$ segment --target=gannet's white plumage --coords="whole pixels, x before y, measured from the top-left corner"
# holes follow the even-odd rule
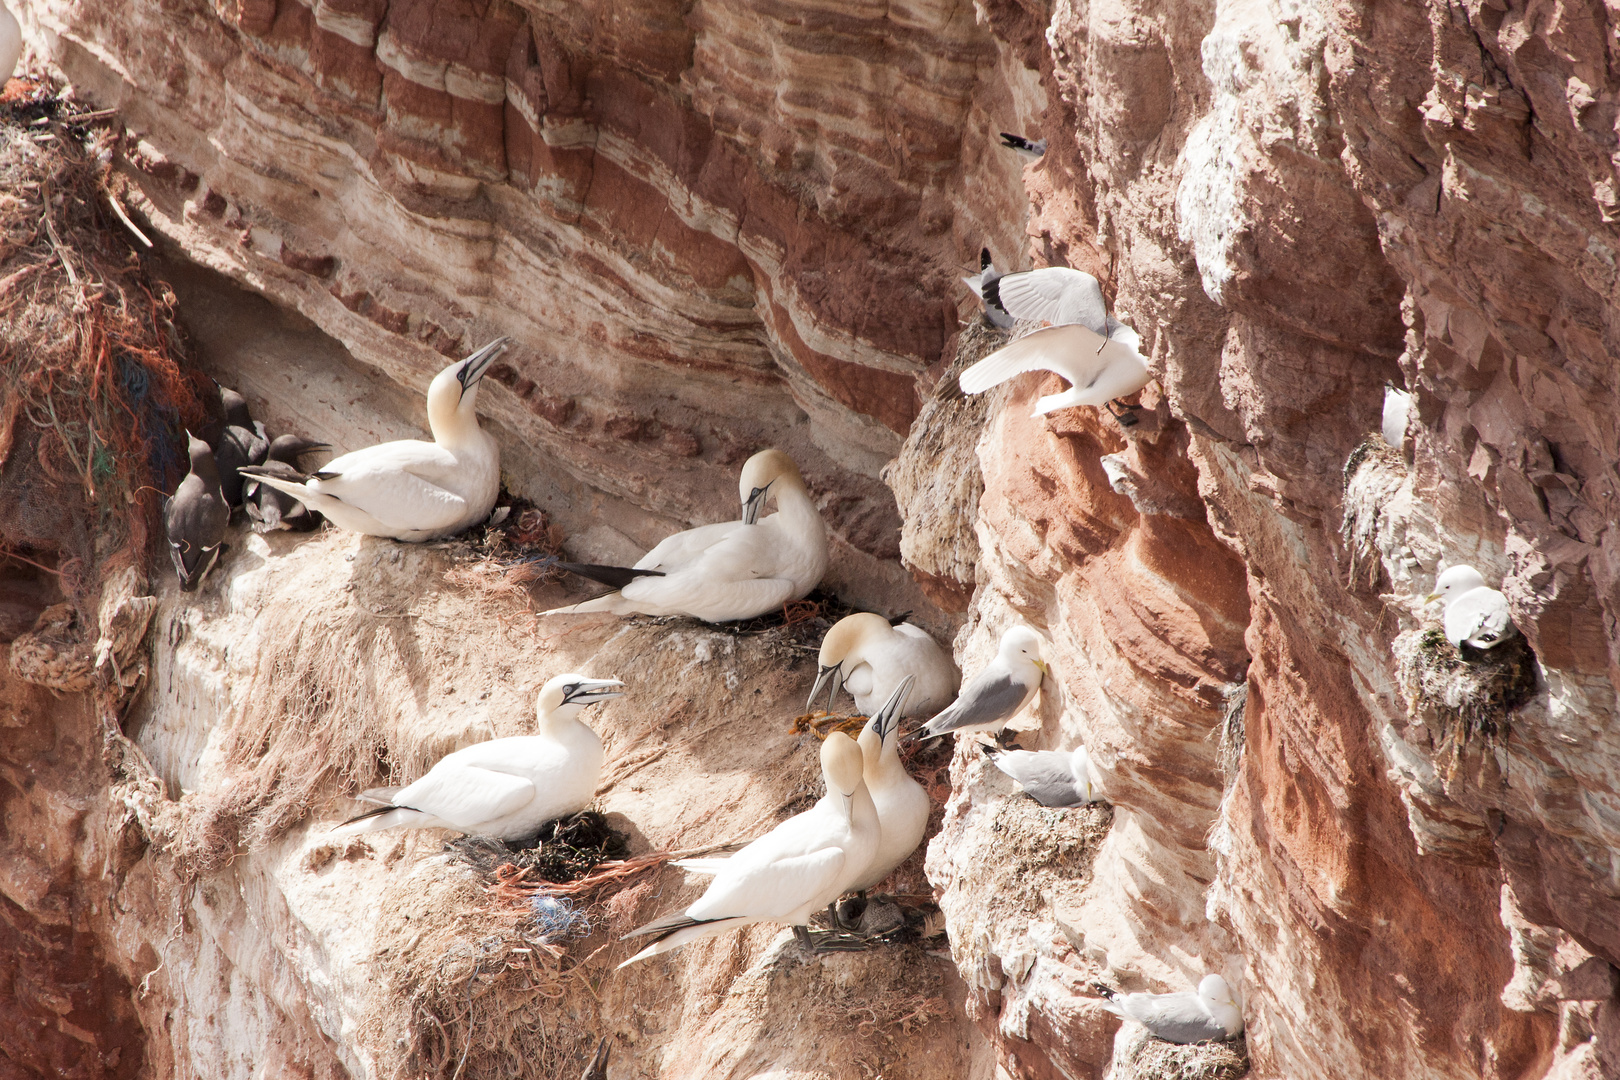
[[[1011,329],[1016,321],[1000,304],[987,298],[987,289],[993,294],[995,285],[1006,275],[995,266],[989,248],[980,249],[980,274],[962,278],[963,283],[972,291],[977,301],[981,303],[985,317],[992,325],[1004,329]]]
[[[576,813],[588,806],[600,781],[604,755],[601,738],[578,718],[583,707],[622,695],[614,689],[623,683],[566,673],[547,681],[537,698],[538,734],[488,740],[446,755],[418,780],[404,787],[372,789],[359,795],[362,800],[383,803],[378,809],[341,824],[331,834],[343,835],[397,828],[447,828],[470,834],[517,841],[534,835],[547,822]]]
[[[1445,637],[1456,647],[1465,643],[1479,649],[1488,649],[1512,637],[1516,631],[1505,594],[1487,587],[1481,574],[1471,566],[1458,565],[1449,568],[1437,577],[1435,591],[1426,598],[1426,603],[1444,600],[1443,622]]]
[[[780,450],[768,449],[753,455],[743,467],[738,489],[744,510],[742,520],[704,526],[669,536],[627,571],[647,571],[613,593],[550,611],[550,615],[601,612],[616,614],[685,615],[712,623],[752,618],[778,609],[787,602],[805,597],[820,581],[829,563],[825,526],[794,461]],[[761,519],[760,513],[770,499],[776,500],[777,512]]]
[[[1413,395],[1392,385],[1386,385],[1381,424],[1381,436],[1386,443],[1398,450],[1403,447],[1413,401]]]
[[[998,731],[1036,695],[1048,668],[1041,655],[1042,640],[1039,634],[1026,626],[1014,626],[1004,633],[995,658],[977,675],[963,686],[956,700],[921,729],[918,737],[928,738],[953,731]]]
[[[451,536],[489,517],[500,488],[499,450],[494,439],[479,427],[476,411],[478,383],[508,342],[501,337],[440,372],[428,387],[427,410],[433,441],[401,440],[372,446],[336,457],[301,484],[245,467],[241,474],[294,497],[340,527],[358,532],[416,542]]]
[[[0,86],[14,76],[23,50],[23,42],[20,24],[6,5],[0,3]]]
[[[994,352],[962,372],[958,380],[963,393],[981,393],[1024,372],[1038,370],[1054,371],[1070,382],[1070,389],[1057,394],[1040,397],[1033,415],[1043,415],[1062,408],[1083,405],[1101,406],[1142,389],[1152,379],[1140,350],[1140,337],[1129,327],[1108,316],[1108,338],[1079,323],[1052,326],[1031,333]]]
[[[656,935],[654,942],[622,963],[621,967],[733,928],[761,922],[778,922],[804,928],[811,915],[842,895],[864,873],[879,845],[880,829],[876,808],[864,782],[862,754],[855,741],[836,731],[822,744],[821,761],[827,793],[809,810],[788,819],[726,860],[713,860],[717,866],[694,867],[715,877],[702,897],[682,911],[669,914],[631,932],[626,938]]]
[[[1241,1007],[1225,981],[1220,975],[1210,974],[1202,978],[1197,991],[1162,994],[1133,993],[1122,995],[1102,983],[1093,983],[1093,987],[1105,997],[1103,1007],[1116,1015],[1142,1023],[1156,1037],[1172,1043],[1184,1044],[1231,1039],[1244,1029]]]
[[[864,892],[881,882],[912,854],[923,839],[931,808],[926,790],[908,774],[898,756],[898,722],[905,709],[907,695],[916,689],[909,674],[871,717],[858,739],[863,758],[863,776],[876,808],[879,825],[879,843],[868,869],[845,889]]]
[[[892,626],[886,618],[872,613],[856,613],[841,620],[828,630],[820,646],[818,677],[809,696],[808,709],[824,687],[828,687],[828,712],[840,688],[849,692],[861,714],[869,716],[891,696],[905,678],[914,678],[903,715],[932,715],[951,702],[961,681],[953,663],[936,641],[924,631],[908,622]]]
[[[1093,781],[1088,752],[1083,745],[1072,751],[1036,751],[1012,750],[986,745],[981,748],[993,765],[1018,783],[1023,790],[1043,806],[1061,808],[1087,805],[1101,798]]]

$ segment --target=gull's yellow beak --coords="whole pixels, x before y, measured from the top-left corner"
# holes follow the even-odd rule
[[[1050,674],[1048,665],[1044,659],[1036,658],[1033,662],[1036,667],[1045,675]]]
[[[1442,598],[1442,594],[1438,593],[1432,593],[1427,596],[1424,601],[1425,605],[1434,603]]]

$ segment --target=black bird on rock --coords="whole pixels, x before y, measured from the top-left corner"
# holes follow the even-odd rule
[[[193,591],[217,561],[229,521],[230,511],[221,492],[221,476],[209,445],[188,432],[189,471],[165,506],[165,525],[173,560],[183,591]]]
[[[232,389],[220,387],[221,400],[226,412],[226,423],[214,454],[219,471],[222,494],[228,506],[234,507],[242,504],[244,479],[238,471],[242,466],[259,465],[266,460],[270,444],[261,425],[252,420],[244,397]]]
[[[310,531],[318,527],[323,516],[308,508],[300,501],[248,476],[244,478],[243,491],[245,509],[254,522],[253,529],[260,533],[277,530]],[[298,458],[307,453],[330,449],[329,445],[289,434],[276,437],[269,445],[267,458],[259,470],[260,474],[273,476],[294,483],[301,483],[308,477],[298,466]]]

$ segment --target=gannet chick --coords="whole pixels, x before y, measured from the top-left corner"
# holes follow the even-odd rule
[[[1173,1043],[1185,1044],[1232,1039],[1243,1030],[1242,1011],[1225,980],[1217,974],[1209,974],[1202,979],[1197,991],[1162,994],[1132,993],[1123,995],[1102,983],[1093,982],[1091,986],[1105,997],[1103,1007],[1116,1015],[1142,1023],[1154,1037]]]
[[[294,497],[341,528],[415,543],[453,535],[489,517],[500,487],[499,453],[496,441],[479,427],[475,408],[479,381],[509,340],[503,337],[489,343],[467,358],[442,370],[431,383],[427,395],[428,422],[434,441],[402,440],[370,446],[333,459],[302,483],[287,481],[256,467],[245,468],[242,474]]]
[[[239,393],[222,385],[220,395],[226,414],[226,422],[215,447],[215,459],[220,473],[222,493],[228,505],[235,507],[243,504],[244,477],[239,470],[245,466],[256,466],[265,463],[270,443],[264,436],[263,427],[252,420],[246,399]]]
[[[887,619],[872,613],[857,613],[840,620],[829,629],[820,646],[818,675],[805,707],[810,709],[824,686],[828,688],[827,711],[831,711],[839,689],[848,690],[859,713],[869,716],[892,695],[904,679],[915,678],[904,715],[932,715],[953,700],[960,681],[955,666],[934,639],[910,622],[892,626]]]
[[[1487,587],[1481,574],[1471,566],[1458,565],[1449,568],[1438,576],[1434,593],[1425,598],[1425,605],[1444,599],[1443,625],[1446,638],[1455,646],[1466,644],[1478,649],[1489,649],[1512,637],[1516,633],[1506,597],[1501,592]]]
[[[23,51],[23,42],[20,24],[11,11],[4,4],[0,4],[0,86],[14,76]]]
[[[687,615],[710,623],[747,619],[774,611],[787,602],[805,597],[820,581],[829,562],[825,526],[794,461],[780,450],[768,449],[753,455],[744,465],[738,488],[743,507],[742,520],[704,526],[675,534],[660,542],[631,568],[562,563],[563,568],[615,587],[616,592],[545,613],[550,615],[598,612],[660,616]],[[778,512],[762,519],[758,516],[772,498]]]
[[[1403,448],[1413,402],[1413,395],[1390,384],[1386,384],[1381,423],[1381,434],[1384,441],[1393,448],[1399,450]]]
[[[1012,133],[1000,132],[1000,139],[1003,146],[1017,151],[1021,157],[1031,160],[1039,159],[1046,152],[1048,144],[1046,139],[1032,141]]]
[[[874,803],[879,824],[879,842],[868,869],[845,890],[864,893],[885,879],[917,849],[925,834],[931,806],[926,790],[907,773],[899,758],[897,730],[907,696],[913,688],[913,677],[908,674],[894,690],[880,709],[873,714],[857,740],[863,756],[863,776]]]
[[[1004,633],[996,656],[982,671],[963,687],[956,700],[921,729],[916,737],[927,738],[954,731],[1000,731],[1015,714],[1034,698],[1049,667],[1041,657],[1042,637],[1027,626],[1014,626]]]
[[[855,742],[836,730],[822,743],[821,765],[827,793],[810,809],[783,822],[716,866],[714,879],[702,897],[682,911],[670,913],[625,935],[625,939],[651,935],[654,942],[618,966],[624,966],[736,927],[767,921],[791,924],[801,941],[807,940],[806,927],[811,915],[842,895],[866,870],[879,845],[880,828],[874,803],[864,781],[862,753]]]
[[[995,767],[1017,782],[1024,791],[1045,807],[1064,808],[1090,804],[1101,798],[1092,780],[1088,751],[1083,745],[1072,751],[1037,751],[1011,750],[984,744],[981,748]]]
[[[171,554],[183,591],[193,591],[216,563],[229,522],[230,511],[220,491],[220,477],[210,446],[187,432],[190,470],[165,505],[164,518]]]
[[[592,679],[575,673],[553,677],[541,689],[537,698],[538,734],[494,739],[460,749],[439,760],[423,777],[402,788],[377,788],[361,793],[360,800],[385,804],[338,825],[330,835],[347,835],[397,828],[444,828],[511,841],[533,837],[544,824],[587,808],[599,783],[604,754],[600,737],[577,717],[584,707],[621,696],[617,679]]]
[[[261,483],[249,475],[243,486],[244,505],[250,518],[255,522],[253,529],[260,533],[278,530],[311,531],[321,523],[321,516],[293,497]],[[328,449],[328,445],[286,433],[271,440],[261,473],[298,483],[306,476],[297,468],[298,458],[305,454]]]
[[[995,292],[994,287],[1005,274],[995,267],[989,248],[983,247],[980,254],[980,274],[962,278],[963,283],[969,288],[982,306],[984,316],[992,325],[1004,329],[1011,329],[1017,321],[996,301],[989,300],[987,295]]]

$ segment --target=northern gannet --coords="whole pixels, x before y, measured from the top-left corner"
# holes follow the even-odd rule
[[[402,788],[377,788],[361,793],[360,800],[383,804],[336,827],[330,835],[348,835],[394,828],[444,828],[511,841],[533,837],[546,822],[576,813],[588,806],[599,783],[604,754],[600,737],[578,718],[583,707],[621,696],[617,679],[592,679],[575,673],[553,677],[541,689],[537,698],[538,734],[483,741],[445,755],[423,777]]]
[[[982,671],[963,687],[956,700],[921,729],[915,737],[926,738],[954,731],[999,731],[1038,691],[1048,668],[1041,655],[1042,637],[1026,626],[1014,626],[1005,632],[1000,642],[997,655]]]
[[[1005,132],[999,132],[1002,146],[1017,151],[1021,156],[1031,160],[1039,159],[1046,152],[1048,145],[1047,139],[1033,141],[1013,133]]]
[[[981,748],[995,767],[1016,781],[1023,790],[1043,806],[1061,808],[1086,805],[1101,799],[1092,780],[1088,753],[1083,745],[1071,752],[1010,750],[984,744]]]
[[[926,789],[907,773],[898,756],[898,721],[904,710],[906,697],[912,688],[912,677],[907,675],[861,732],[858,741],[863,757],[863,776],[876,808],[879,824],[879,844],[867,870],[845,889],[863,893],[880,883],[915,851],[925,835],[931,805]]]
[[[309,531],[319,526],[322,517],[293,497],[261,483],[249,475],[243,485],[244,505],[250,518],[254,521],[253,529],[259,533],[278,530]],[[306,475],[297,468],[298,458],[305,454],[327,449],[328,445],[285,433],[271,441],[260,473],[297,483]]]
[[[266,459],[269,443],[262,425],[252,420],[246,400],[241,394],[227,387],[220,387],[220,397],[226,413],[226,422],[214,446],[216,463],[220,473],[222,493],[228,505],[235,507],[243,503],[244,476],[239,472],[243,467],[262,465]]]
[[[0,3],[0,86],[14,76],[23,50],[23,42],[20,24],[6,5]]]
[[[1489,649],[1514,636],[1516,632],[1505,595],[1487,586],[1481,574],[1471,566],[1458,565],[1446,569],[1436,580],[1435,591],[1425,599],[1425,604],[1444,600],[1443,622],[1445,637],[1456,647],[1465,643],[1477,649]]]
[[[1103,1007],[1116,1015],[1142,1023],[1153,1036],[1171,1043],[1186,1044],[1233,1039],[1244,1027],[1241,1009],[1226,982],[1219,974],[1208,974],[1201,980],[1197,991],[1162,994],[1132,993],[1123,995],[1102,983],[1092,982],[1093,988],[1105,997]]]
[[[561,567],[616,587],[616,592],[545,613],[550,615],[600,612],[659,616],[686,615],[711,623],[759,617],[807,594],[819,583],[829,562],[825,526],[794,461],[780,450],[768,449],[754,455],[744,464],[738,488],[743,508],[742,520],[702,526],[667,537],[630,568],[563,563]],[[759,518],[769,500],[775,498],[777,513]]]
[[[1016,321],[999,303],[988,300],[985,295],[1005,275],[995,266],[989,248],[983,247],[980,254],[980,271],[977,275],[962,278],[963,283],[972,291],[976,299],[982,306],[984,317],[994,326],[1004,329],[1011,329]]]
[[[821,761],[826,793],[812,808],[787,820],[716,866],[697,868],[716,876],[702,897],[682,911],[670,913],[627,934],[625,939],[653,935],[653,942],[618,966],[624,966],[730,929],[761,922],[791,924],[802,943],[810,916],[841,896],[867,868],[880,843],[880,828],[876,808],[864,782],[862,753],[855,742],[836,730],[822,744]]]
[[[908,622],[893,626],[884,617],[871,613],[856,613],[838,621],[825,634],[819,650],[819,672],[805,708],[810,708],[825,685],[828,689],[827,706],[829,713],[840,688],[849,692],[858,711],[868,716],[888,699],[908,676],[914,679],[904,715],[932,715],[953,700],[961,679],[954,665],[932,636]]]
[[[467,358],[442,370],[431,382],[427,396],[428,422],[434,441],[402,440],[370,446],[333,459],[302,483],[282,479],[254,466],[242,472],[302,502],[340,527],[358,532],[415,542],[451,536],[488,517],[500,489],[499,451],[495,440],[479,427],[475,408],[479,381],[509,341],[503,337],[489,343]]]
[[[164,518],[171,554],[183,591],[193,591],[216,563],[229,522],[230,510],[220,491],[220,476],[209,445],[187,432],[190,470],[165,505]]]

